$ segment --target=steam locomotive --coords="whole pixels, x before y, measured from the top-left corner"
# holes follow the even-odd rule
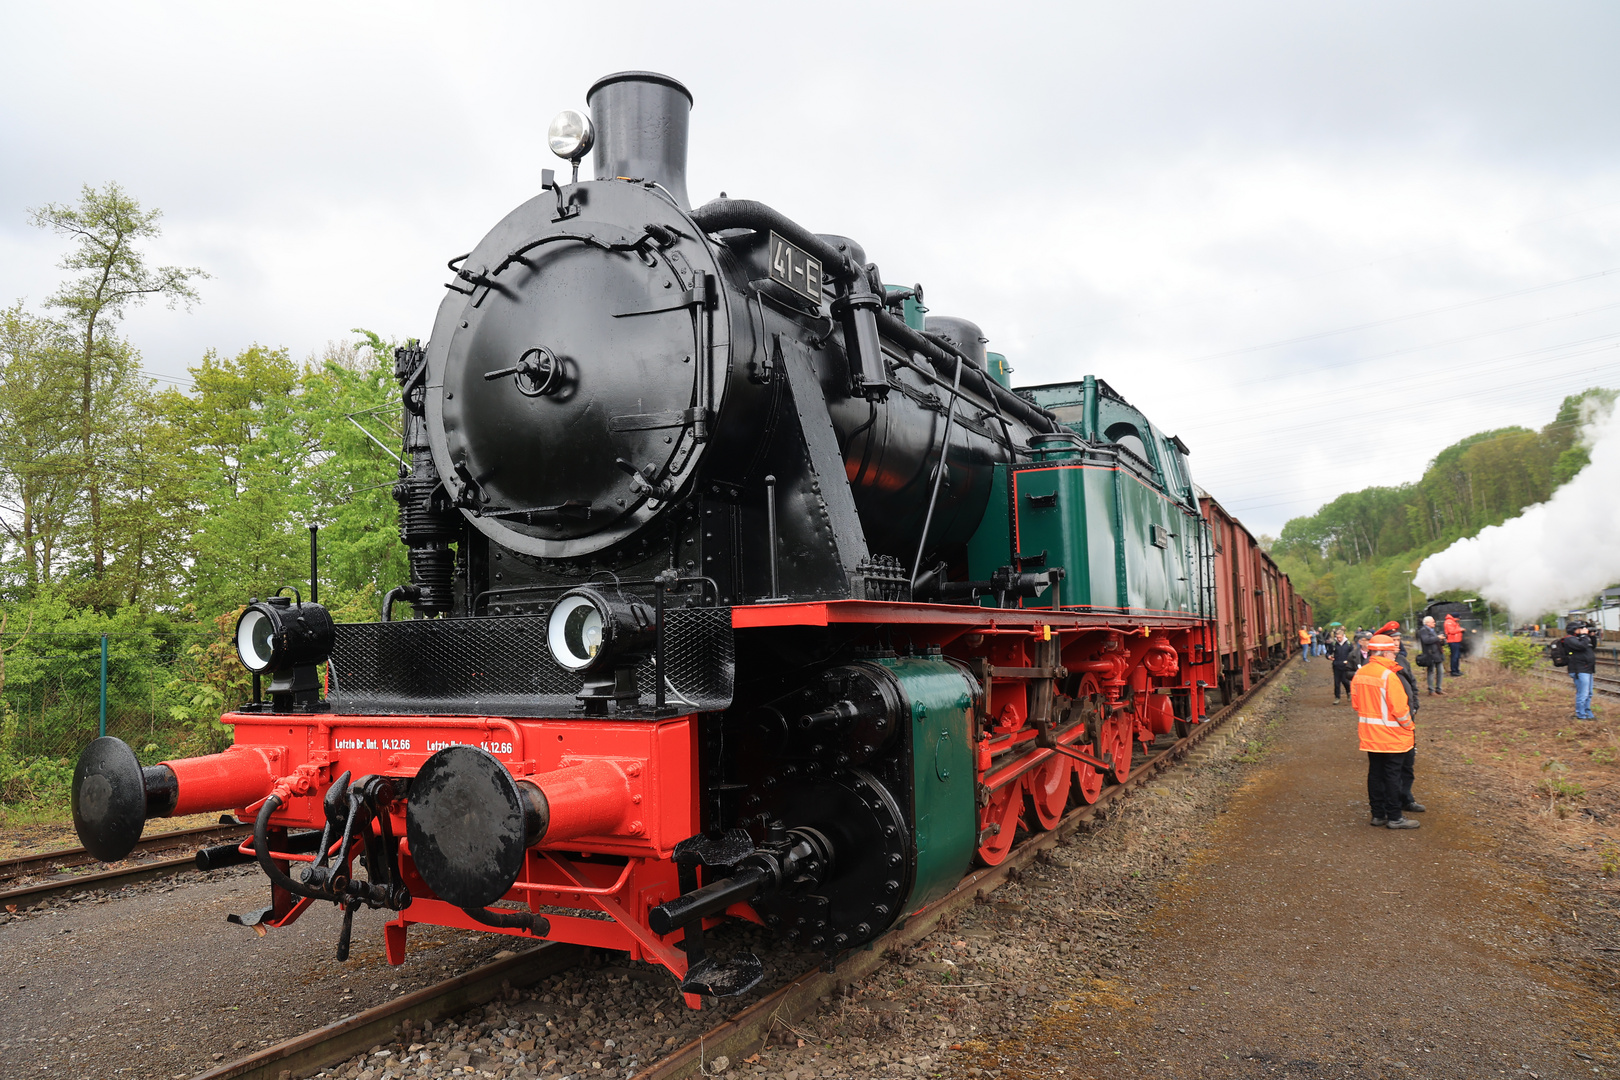
[[[255,859],[271,882],[269,906],[230,920],[259,928],[286,926],[316,901],[342,905],[342,958],[357,909],[384,910],[387,958],[402,962],[411,924],[426,923],[611,948],[670,969],[688,999],[745,992],[762,978],[756,956],[715,954],[704,936],[724,919],[748,919],[833,958],[945,895],[974,863],[1000,863],[1021,833],[1045,829],[1129,774],[1138,747],[1189,728],[1283,655],[1306,609],[1246,531],[1191,482],[1186,450],[1098,378],[1011,390],[1008,364],[970,320],[927,313],[922,287],[887,284],[856,240],[812,231],[762,203],[725,197],[692,209],[684,182],[691,94],[667,75],[624,71],[591,86],[587,114],[563,112],[547,136],[573,177],[544,173],[540,190],[457,259],[428,344],[398,350],[404,461],[395,491],[411,580],[388,593],[380,623],[335,625],[324,608],[288,589],[247,605],[237,626],[238,654],[255,676],[253,701],[223,717],[236,734],[225,753],[142,766],[126,744],[103,737],[81,755],[72,787],[74,820],[85,847],[106,861],[125,856],[150,818],[231,809],[256,825],[250,842],[199,852],[200,866]],[[580,162],[594,150],[594,179],[579,180]]]

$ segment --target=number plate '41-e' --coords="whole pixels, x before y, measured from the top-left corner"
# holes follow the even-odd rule
[[[769,278],[818,303],[822,300],[823,274],[822,263],[772,231],[769,238],[770,247]]]

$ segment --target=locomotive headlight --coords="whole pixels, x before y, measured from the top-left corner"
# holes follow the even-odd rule
[[[275,596],[262,601],[253,601],[238,619],[235,638],[239,658],[247,669],[256,674],[281,672],[296,667],[321,664],[329,658],[335,636],[335,628],[329,613],[322,605],[293,600],[284,596]]]
[[[268,612],[256,606],[250,606],[239,619],[236,632],[237,649],[242,663],[252,672],[261,673],[269,670],[273,664],[274,656],[272,641],[274,634],[274,624]]]
[[[575,592],[565,596],[554,606],[548,622],[548,646],[558,663],[571,670],[584,670],[596,660],[604,640],[605,618],[603,608],[597,604],[602,599],[592,592]]]
[[[568,591],[554,605],[548,620],[547,641],[551,653],[559,664],[571,671],[602,670],[637,659],[652,647],[655,631],[655,618],[651,609],[639,600],[606,595],[593,588],[583,587]]]
[[[553,119],[548,130],[548,144],[552,152],[560,158],[576,163],[592,149],[595,136],[594,128],[588,117],[575,110],[564,110]]]

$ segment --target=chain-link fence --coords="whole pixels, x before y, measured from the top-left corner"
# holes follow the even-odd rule
[[[76,758],[89,742],[104,733],[125,740],[145,765],[168,757],[221,751],[229,742],[229,730],[217,721],[221,713],[247,699],[248,680],[220,629],[199,625],[161,631],[9,633],[0,636],[0,804],[65,803]]]

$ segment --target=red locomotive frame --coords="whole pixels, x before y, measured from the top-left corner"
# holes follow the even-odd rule
[[[544,842],[531,849],[507,900],[546,914],[548,939],[620,950],[683,976],[687,966],[678,933],[660,936],[648,927],[648,910],[681,894],[672,854],[676,844],[700,830],[694,714],[657,719],[366,716],[240,712],[223,718],[236,728],[236,745],[220,755],[165,763],[179,782],[174,813],[232,809],[250,819],[271,793],[283,803],[271,817],[270,850],[282,870],[313,855],[280,850],[289,829],[320,829],[325,818],[320,797],[340,772],[411,778],[431,754],[450,744],[475,745],[502,761],[514,778],[541,785],[551,805],[551,825]],[[1136,616],[857,601],[734,607],[733,624],[738,635],[773,627],[847,624],[886,628],[891,638],[916,650],[936,649],[974,669],[985,689],[976,757],[981,861],[992,864],[1004,859],[1019,831],[1052,828],[1071,803],[1095,801],[1106,779],[1098,761],[1111,754],[1112,780],[1124,780],[1136,745],[1207,716],[1206,696],[1230,656],[1214,623],[1172,615]],[[415,870],[406,838],[403,801],[391,808],[391,835],[398,838],[400,871],[413,899],[385,928],[388,960],[403,961],[409,925],[419,922],[532,937],[530,930],[486,926],[434,895]],[[279,888],[261,923],[279,927],[296,919],[310,902]],[[1294,629],[1291,604],[1285,604],[1257,644]],[[751,907],[739,903],[726,914],[759,921]],[[1244,678],[1262,658],[1245,650]],[[1236,624],[1273,615],[1263,605]],[[1183,720],[1171,703],[1181,694]]]

